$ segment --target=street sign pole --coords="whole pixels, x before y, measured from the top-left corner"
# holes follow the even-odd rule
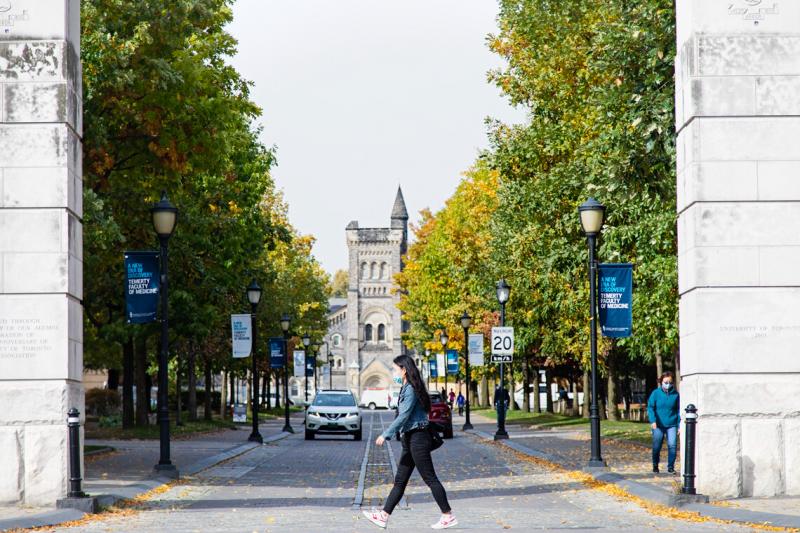
[[[505,326],[505,305],[501,305],[501,327],[492,329],[491,350],[492,348],[492,363],[500,363],[500,387],[498,393],[501,397],[494,399],[497,406],[497,430],[494,436],[494,440],[500,440],[509,439],[508,434],[505,428],[506,407],[505,374],[505,363],[513,363],[514,339],[513,328]]]

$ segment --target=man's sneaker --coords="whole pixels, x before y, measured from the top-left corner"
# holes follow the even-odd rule
[[[366,511],[362,511],[365,517],[378,527],[385,529],[387,526],[387,519],[385,519],[383,513],[379,510],[374,510],[368,511],[364,510]]]
[[[674,468],[669,468],[668,471],[668,473],[672,475],[676,475],[676,470],[675,472]]]
[[[431,528],[437,530],[442,529],[446,529],[457,525],[458,522],[454,515],[450,514],[451,515],[443,515],[437,523],[432,525]]]
[[[659,473],[659,467],[656,465],[654,465],[652,470],[654,474],[655,473]]]

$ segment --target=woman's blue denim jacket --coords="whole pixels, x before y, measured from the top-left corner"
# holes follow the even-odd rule
[[[405,383],[402,387],[399,396],[398,415],[392,423],[381,435],[386,439],[390,439],[394,436],[419,428],[427,427],[429,423],[428,415],[418,398],[413,388],[409,383]]]

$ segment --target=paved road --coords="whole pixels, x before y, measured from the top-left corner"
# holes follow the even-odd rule
[[[139,512],[105,516],[73,528],[63,528],[58,531],[117,532],[283,531],[300,532],[378,531],[363,519],[355,503],[363,500],[363,506],[380,505],[390,486],[393,466],[387,447],[376,448],[371,441],[392,418],[390,413],[365,413],[365,441],[355,442],[350,438],[319,437],[314,441],[304,441],[301,433],[273,444],[263,446],[203,473],[155,497]],[[485,531],[509,529],[523,531],[539,530],[616,531],[746,531],[740,527],[710,523],[695,523],[653,516],[638,506],[584,486],[570,479],[471,436],[459,433],[434,455],[437,468],[462,529]],[[388,528],[400,531],[423,531],[438,518],[438,511],[421,479],[415,475],[409,486],[407,505],[396,509]],[[400,456],[397,443],[392,442],[395,458]]]

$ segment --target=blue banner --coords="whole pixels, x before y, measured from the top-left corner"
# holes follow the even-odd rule
[[[453,375],[458,373],[459,368],[458,355],[458,350],[451,349],[446,351],[446,359],[447,373]]]
[[[316,356],[307,354],[306,355],[305,361],[306,365],[306,377],[314,377],[314,372],[316,365]]]
[[[431,358],[430,360],[429,358],[430,377],[433,378],[438,378],[437,365],[437,363],[436,358]]]
[[[632,335],[632,275],[633,265],[629,263],[623,264],[600,264],[598,286],[599,322],[603,336],[617,338],[628,337]]]
[[[284,368],[285,347],[286,345],[284,338],[270,338],[269,342],[270,364],[271,368]]]
[[[154,251],[124,252],[125,275],[126,279],[126,318],[128,323],[141,324],[157,321],[157,312],[159,300],[160,276],[159,253]]]

